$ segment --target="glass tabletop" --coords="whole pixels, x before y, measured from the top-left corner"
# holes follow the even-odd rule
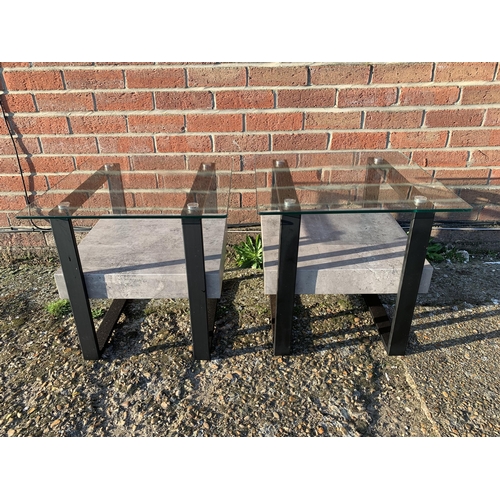
[[[423,169],[410,161],[407,156],[398,152],[388,151],[375,153],[365,152],[339,155],[339,160],[326,165],[318,166],[311,165],[289,168],[286,161],[274,160],[265,169],[261,166],[256,168],[256,183],[257,207],[259,215],[311,213],[388,212],[412,212],[419,211],[450,212],[471,211],[472,207]]]
[[[118,163],[106,163],[96,170],[94,158],[85,162],[61,180],[52,188],[36,198],[33,202],[15,216],[20,219],[46,219],[66,217],[73,219],[126,218],[182,218],[186,217],[221,218],[227,217],[231,182],[231,170],[218,170],[214,163],[201,163],[198,170],[176,170],[134,171],[126,170]]]

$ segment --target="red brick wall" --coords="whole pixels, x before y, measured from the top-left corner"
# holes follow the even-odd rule
[[[252,199],[252,176],[246,175],[256,155],[263,161],[286,157],[292,166],[327,162],[332,151],[399,149],[443,182],[459,190],[478,207],[469,218],[499,220],[500,211],[494,202],[500,191],[500,80],[498,63],[430,63],[34,63],[0,63],[1,99],[13,129],[30,193],[43,191],[90,156],[120,156],[127,168],[135,170],[197,168],[200,161],[211,161],[233,168],[237,189],[233,200],[234,210],[239,207],[242,221]],[[14,151],[4,123],[0,119],[0,227],[21,225],[13,216],[24,204],[22,185],[18,177]]]

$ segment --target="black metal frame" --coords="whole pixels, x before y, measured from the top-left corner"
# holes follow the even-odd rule
[[[67,218],[51,219],[52,229],[65,281],[83,356],[87,360],[95,360],[99,359],[110,337],[112,331],[119,317],[126,302],[124,299],[115,299],[103,319],[99,328],[96,332],[89,302],[88,294],[71,219]]]
[[[377,295],[370,295],[364,294],[363,297],[371,313],[389,355],[404,355],[407,347],[412,320],[425,260],[427,247],[431,232],[434,219],[434,212],[415,212],[410,227],[398,290],[394,315],[392,321],[384,314],[385,309]]]
[[[72,212],[107,181],[113,215],[126,213],[123,185],[118,164],[109,164],[102,167],[61,202],[58,208],[52,210],[50,220],[66,286],[84,359],[89,360],[99,360],[122,311],[127,299],[114,299],[98,330],[94,326],[84,274],[79,254],[71,216]],[[187,201],[182,214],[182,224],[186,262],[186,267],[193,345],[194,358],[200,360],[210,360],[210,355],[217,300],[207,298],[201,210],[205,204],[210,204],[209,211],[217,213],[216,176],[215,164],[202,164],[187,199],[194,199],[198,204],[198,209],[190,210]],[[214,191],[214,196],[199,196],[205,190]]]
[[[416,211],[413,215],[406,247],[394,314],[392,322],[377,294],[366,294],[362,295],[371,313],[387,352],[390,355],[405,355],[412,320],[426,255],[426,251],[434,219],[434,211]],[[291,353],[291,335],[293,319],[293,312],[300,232],[300,214],[281,214],[277,295],[270,295],[273,336],[274,355],[285,355]],[[287,197],[293,183],[291,176],[281,171],[279,180],[273,175],[272,203],[283,203],[278,184],[282,181],[282,186],[287,186]],[[382,169],[369,172],[371,179],[381,181],[384,177],[384,170],[395,170],[386,162]],[[374,200],[379,190],[376,182],[368,190],[369,201]],[[274,166],[281,169],[288,169],[287,161],[275,161]],[[405,191],[407,197],[411,193]]]

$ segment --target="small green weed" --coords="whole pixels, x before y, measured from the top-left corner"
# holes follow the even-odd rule
[[[431,262],[442,262],[446,257],[446,250],[444,246],[440,243],[436,242],[431,238],[428,243],[426,258]]]
[[[238,265],[243,268],[263,269],[263,250],[261,236],[257,235],[255,239],[249,236],[248,235],[245,241],[239,244],[235,245],[234,249],[236,254],[236,260]]]
[[[98,319],[104,316],[105,312],[105,309],[103,308],[97,307],[91,309],[92,318],[94,319]]]
[[[71,313],[71,306],[69,300],[65,299],[61,299],[50,303],[46,307],[46,309],[50,315],[57,319],[59,319],[68,314]]]
[[[431,262],[437,263],[442,262],[445,260],[453,262],[463,263],[468,262],[468,256],[467,252],[458,250],[451,245],[450,244],[444,245],[438,242],[436,242],[431,238],[428,245],[427,250],[426,258]]]

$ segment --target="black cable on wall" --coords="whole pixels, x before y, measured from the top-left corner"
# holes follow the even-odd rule
[[[25,201],[26,205],[30,205],[29,197],[24,177],[19,155],[16,143],[14,137],[14,133],[8,120],[6,114],[1,97],[0,100],[0,106],[2,111],[2,115],[12,142],[16,157],[19,172],[23,186]],[[32,219],[29,219],[32,226],[36,229],[40,231],[50,231],[50,228],[43,228],[34,223]]]

